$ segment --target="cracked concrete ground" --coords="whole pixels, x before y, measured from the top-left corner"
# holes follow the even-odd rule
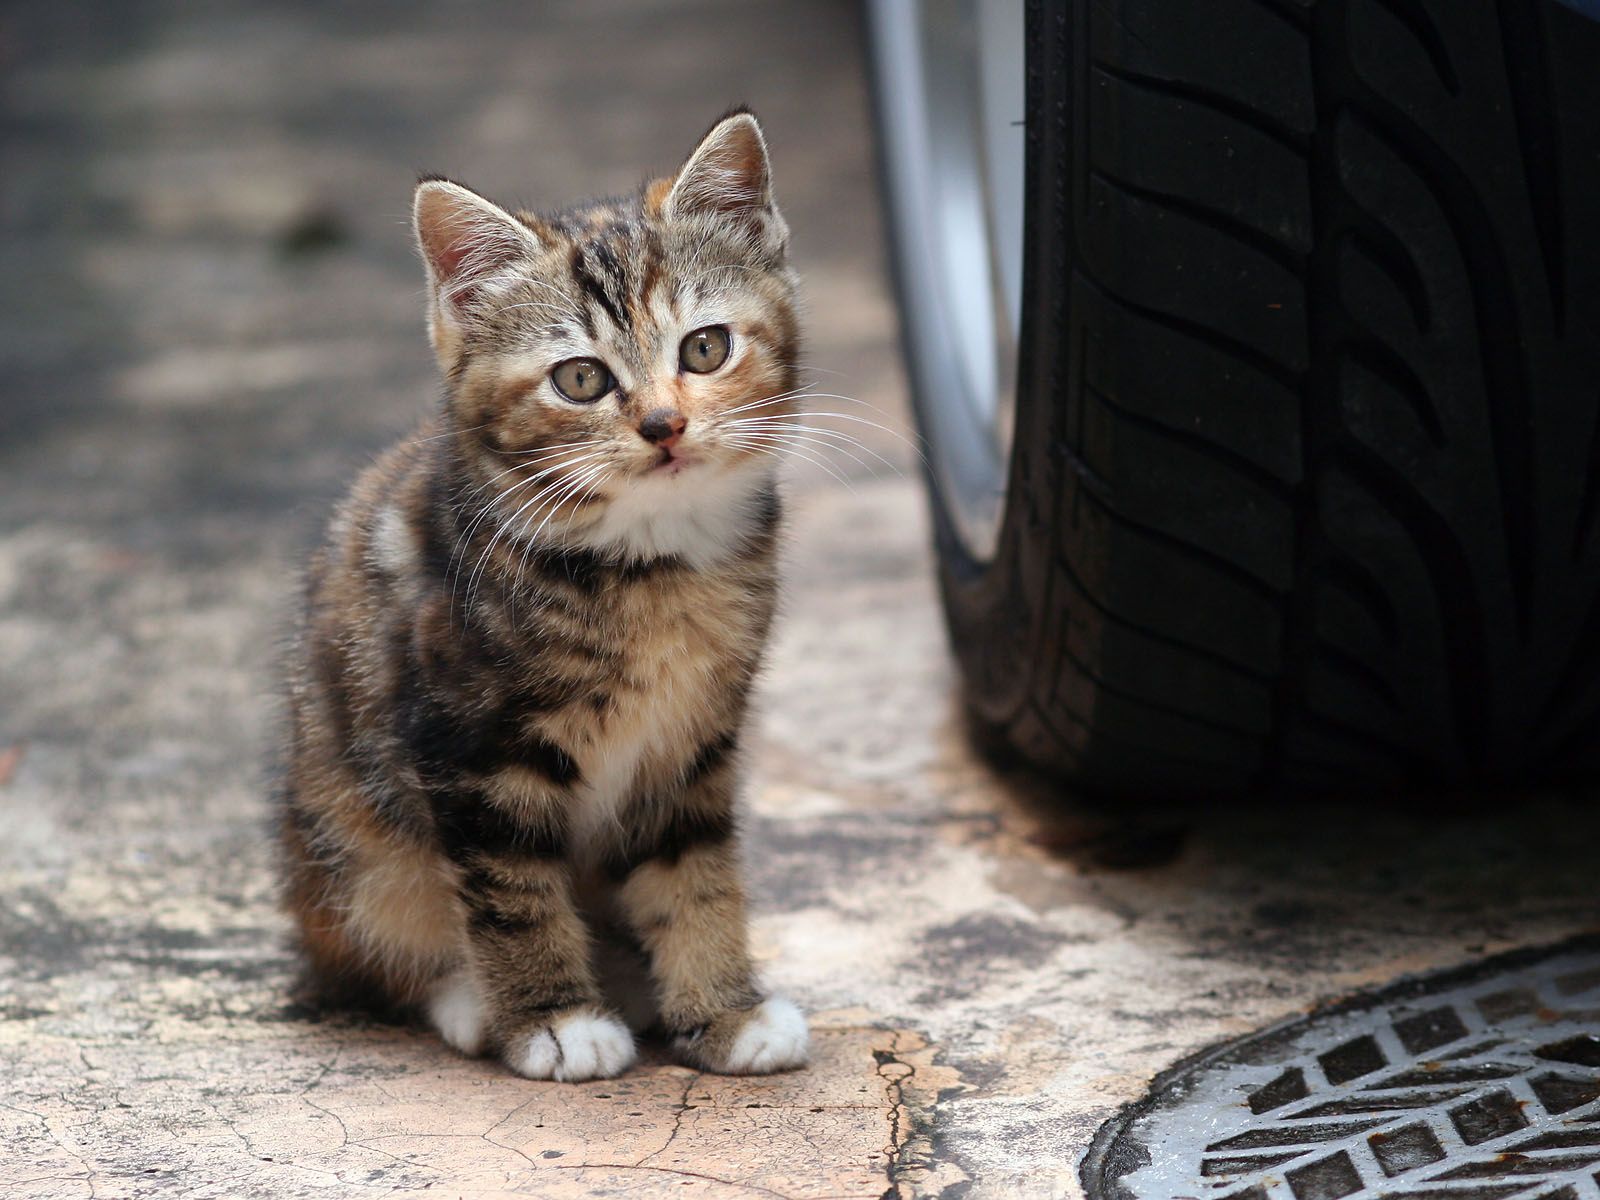
[[[1178,1056],[1358,986],[1595,926],[1593,798],[1531,795],[1470,811],[1361,796],[1312,806],[1097,812],[1046,783],[988,768],[964,741],[931,580],[923,506],[915,481],[837,461],[850,486],[797,469],[787,611],[763,688],[748,832],[757,944],[769,977],[814,1013],[816,1063],[771,1080],[705,1077],[653,1056],[620,1081],[537,1085],[450,1055],[420,1032],[297,1010],[270,878],[262,766],[272,737],[272,658],[299,559],[353,468],[404,429],[435,393],[404,213],[416,169],[448,170],[493,194],[537,204],[631,186],[646,168],[667,168],[729,101],[747,99],[765,116],[811,302],[811,361],[832,390],[864,398],[901,425],[904,398],[880,253],[856,13],[847,3],[190,6],[156,3],[13,7],[0,16],[0,380],[0,1194],[9,1197],[751,1196],[1076,1195],[1075,1164],[1097,1125]],[[911,473],[901,444],[885,434],[871,443]]]

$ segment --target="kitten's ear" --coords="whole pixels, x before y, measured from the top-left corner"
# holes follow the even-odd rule
[[[512,263],[536,252],[540,244],[531,230],[507,212],[463,186],[443,179],[425,179],[418,185],[414,197],[413,214],[416,239],[427,268],[430,293],[429,327],[442,363],[453,357],[460,340],[460,324],[486,285]]]
[[[766,143],[758,123],[752,113],[740,109],[723,118],[710,129],[676,175],[663,204],[663,214],[670,219],[702,214],[736,217],[776,215]]]

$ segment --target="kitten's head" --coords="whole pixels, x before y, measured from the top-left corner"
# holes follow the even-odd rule
[[[773,200],[765,140],[754,117],[741,109],[716,123],[673,177],[648,182],[636,195],[547,215],[511,213],[448,179],[425,179],[415,191],[414,225],[429,277],[429,333],[451,389],[446,418],[465,469],[514,536],[560,537],[638,557],[711,551],[738,535],[736,520],[759,508],[770,488],[774,422],[793,414],[798,335],[794,276],[787,264],[787,228]]]

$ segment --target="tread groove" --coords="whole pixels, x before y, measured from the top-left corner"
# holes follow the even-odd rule
[[[1280,18],[1298,33],[1304,35],[1308,32],[1310,19],[1304,4],[1298,3],[1294,0],[1255,0],[1257,6],[1275,16]]]
[[[1589,450],[1585,463],[1587,471],[1576,522],[1572,550],[1572,557],[1575,562],[1581,559],[1594,531],[1597,515],[1600,515],[1600,395],[1597,395],[1593,408],[1594,416],[1589,445]]]
[[[1258,787],[1282,786],[1291,763],[1290,740],[1295,722],[1304,720],[1304,686],[1315,650],[1316,590],[1331,551],[1321,517],[1321,472],[1337,432],[1338,380],[1331,351],[1339,332],[1330,329],[1330,317],[1337,320],[1337,246],[1330,234],[1338,225],[1339,200],[1336,131],[1326,97],[1331,85],[1329,43],[1342,50],[1346,14],[1342,2],[1318,3],[1311,11],[1309,48],[1311,84],[1315,115],[1306,150],[1311,216],[1312,247],[1307,260],[1306,316],[1308,329],[1309,368],[1300,397],[1302,484],[1296,511],[1293,559],[1293,585],[1285,601],[1280,654],[1283,670],[1273,697],[1273,723]]]
[[[1181,767],[1212,772],[1231,770],[1228,763],[1174,753],[1122,735],[1087,717],[1057,697],[1050,710],[1050,717],[1064,717],[1072,724],[1092,735],[1099,742],[1116,743],[1136,753],[1142,758],[1149,758]],[[1086,757],[1084,750],[1078,750],[1079,757]],[[1047,721],[1047,727],[1053,728],[1053,721]]]
[[[1337,457],[1337,468],[1360,487],[1407,532],[1428,575],[1447,648],[1444,660],[1452,683],[1450,690],[1454,721],[1462,762],[1481,762],[1487,750],[1490,725],[1488,706],[1491,678],[1485,652],[1485,626],[1469,559],[1449,522],[1389,464],[1362,445],[1341,445]]]
[[[1367,213],[1368,220],[1359,226],[1342,231],[1342,236],[1388,276],[1407,301],[1419,332],[1427,333],[1432,325],[1432,310],[1427,287],[1413,255],[1403,241],[1371,214]]]
[[[1103,598],[1095,594],[1064,557],[1058,556],[1055,563],[1073,590],[1108,622],[1163,646],[1219,668],[1233,672],[1250,682],[1266,686],[1272,682],[1273,676],[1257,671],[1213,650],[1193,644],[1130,619],[1111,608]]]
[[[1400,634],[1399,619],[1392,601],[1380,582],[1363,564],[1346,556],[1334,554],[1322,566],[1321,583],[1342,591],[1372,616],[1387,644],[1392,647],[1398,644]]]
[[[1269,583],[1247,569],[1219,556],[1207,549],[1195,545],[1166,532],[1140,523],[1119,512],[1109,501],[1086,489],[1079,493],[1104,512],[1108,519],[1178,553],[1182,556],[1222,575],[1231,581],[1278,606],[1282,605],[1283,595]]]
[[[1452,97],[1460,94],[1460,82],[1443,37],[1438,27],[1419,0],[1372,0],[1388,12],[1411,33],[1425,53],[1441,83]]]
[[[1108,300],[1130,313],[1200,342],[1215,350],[1245,362],[1287,389],[1297,392],[1302,385],[1302,373],[1286,366],[1265,352],[1201,323],[1141,304],[1117,293],[1091,274],[1083,265],[1079,264],[1077,271],[1079,277]]]
[[[1305,257],[1287,244],[1263,233],[1258,229],[1219,209],[1170,193],[1144,187],[1121,179],[1100,168],[1091,168],[1089,173],[1091,178],[1138,201],[1173,211],[1237,241],[1269,259],[1304,283]]]
[[[1355,105],[1346,109],[1351,120],[1408,166],[1429,192],[1449,226],[1472,283],[1471,295],[1479,357],[1483,365],[1489,430],[1503,521],[1504,548],[1519,632],[1526,636],[1530,617],[1535,538],[1534,459],[1525,365],[1517,357],[1522,334],[1508,267],[1493,222],[1465,172],[1409,116],[1369,88],[1363,88],[1374,112]]]
[[[1260,738],[1260,731],[1234,725],[1143,696],[1112,683],[1082,660],[1068,645],[1063,644],[1059,650],[1062,657],[1076,666],[1081,675],[1092,682],[1105,694],[1164,715],[1192,723],[1200,727],[1232,737],[1253,741]]]
[[[1120,419],[1135,427],[1189,448],[1214,460],[1286,505],[1293,503],[1295,491],[1294,486],[1233,449],[1194,432],[1176,427],[1129,409],[1087,382],[1084,386],[1087,393]]]
[[[1405,707],[1390,680],[1366,662],[1326,639],[1318,639],[1315,644],[1315,655],[1357,685],[1372,693],[1397,715],[1404,714]]]
[[[1517,127],[1520,157],[1536,233],[1541,252],[1554,324],[1558,335],[1565,326],[1565,255],[1560,173],[1559,131],[1551,98],[1544,32],[1538,5],[1527,0],[1498,0],[1497,8],[1514,121]]]
[[[1390,346],[1368,330],[1366,340],[1345,342],[1337,348],[1344,357],[1363,368],[1389,387],[1403,399],[1436,449],[1444,449],[1447,441],[1439,416],[1425,385],[1406,361]]]
[[[1160,94],[1202,105],[1246,125],[1302,158],[1308,153],[1309,139],[1308,135],[1240,101],[1202,86],[1131,70],[1098,60],[1093,60],[1090,66],[1114,80]]]

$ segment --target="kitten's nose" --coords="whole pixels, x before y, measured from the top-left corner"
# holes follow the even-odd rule
[[[664,447],[671,447],[679,440],[687,425],[687,418],[674,409],[667,407],[661,407],[648,412],[641,420],[638,426],[638,432],[647,442]]]

